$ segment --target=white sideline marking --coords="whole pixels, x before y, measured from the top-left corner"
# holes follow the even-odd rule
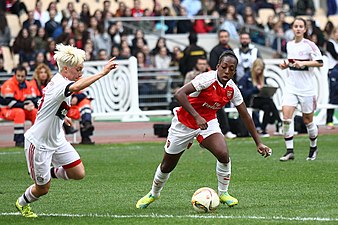
[[[277,220],[300,221],[338,221],[338,218],[331,218],[311,217],[294,217],[274,216],[270,217],[266,216],[234,216],[212,215],[172,215],[150,214],[139,214],[121,215],[99,214],[58,214],[54,213],[48,214],[42,213],[37,216],[50,217],[79,217],[77,218],[86,217],[109,218],[185,218],[208,219],[242,219],[265,220]],[[9,213],[0,213],[0,216],[13,216],[20,215],[20,212],[12,213],[14,212]]]
[[[0,152],[0,155],[7,155],[16,154],[20,154],[23,152]]]

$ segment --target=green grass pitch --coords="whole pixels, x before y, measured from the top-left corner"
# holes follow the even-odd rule
[[[150,190],[154,172],[162,158],[163,148],[163,143],[114,144],[110,145],[76,146],[86,168],[86,179],[79,181],[52,180],[52,184],[49,194],[32,204],[32,208],[40,216],[35,219],[27,219],[18,214],[14,205],[17,198],[32,182],[27,174],[26,162],[23,151],[17,148],[0,149],[0,224],[76,224],[202,224],[323,224],[338,224],[338,156],[337,135],[321,135],[318,140],[319,152],[317,160],[309,162],[305,160],[308,153],[309,143],[307,136],[295,136],[295,161],[279,162],[279,158],[284,152],[284,143],[282,137],[264,138],[264,142],[274,150],[270,158],[264,159],[256,152],[253,140],[249,138],[242,138],[228,141],[232,163],[232,176],[229,192],[239,199],[239,205],[231,209],[222,204],[214,213],[202,214],[196,213],[193,209],[190,202],[192,194],[200,187],[207,186],[217,190],[217,182],[215,172],[215,158],[206,150],[200,148],[196,142],[191,149],[185,152],[162,192],[161,198],[153,203],[146,209],[141,210],[135,208],[136,201]]]

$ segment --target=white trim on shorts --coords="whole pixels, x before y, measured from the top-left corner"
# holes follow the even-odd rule
[[[208,122],[208,127],[206,130],[196,129],[192,129],[186,126],[179,121],[178,120],[176,113],[172,119],[171,127],[170,127],[166,143],[164,147],[166,153],[171,154],[178,154],[185,150],[185,149],[189,149],[193,142],[196,137],[199,142],[211,135],[215,133],[220,133],[223,135],[220,128],[217,118],[213,119]]]
[[[65,144],[60,147],[56,149],[46,149],[46,147],[42,145],[39,146],[32,143],[29,140],[25,139],[25,152],[28,170],[29,173],[33,181],[40,185],[44,185],[48,183],[51,178],[50,170],[51,166],[58,167],[68,165],[75,161],[80,160],[80,156],[77,152],[69,142],[65,142]]]

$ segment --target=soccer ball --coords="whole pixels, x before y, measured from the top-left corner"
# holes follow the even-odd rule
[[[199,188],[193,195],[191,201],[193,207],[195,211],[199,212],[203,212],[205,213],[215,211],[217,207],[218,207],[220,202],[218,194],[212,189],[207,187],[201,187],[203,188]]]

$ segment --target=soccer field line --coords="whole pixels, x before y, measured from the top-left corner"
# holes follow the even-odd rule
[[[25,152],[0,152],[0,155],[7,155],[18,154],[22,154]]]
[[[200,214],[192,215],[174,215],[152,214],[135,214],[125,215],[103,214],[69,214],[45,213],[41,213],[37,216],[46,217],[70,217],[81,218],[85,217],[104,218],[113,218],[117,219],[130,218],[180,218],[185,219],[189,218],[194,219],[238,219],[261,220],[271,220],[294,221],[338,221],[338,218],[333,218],[311,217],[295,217],[273,216],[235,216],[213,215],[204,215]],[[17,212],[15,213],[11,212],[9,213],[4,212],[0,214],[0,216],[16,216],[21,214]]]

